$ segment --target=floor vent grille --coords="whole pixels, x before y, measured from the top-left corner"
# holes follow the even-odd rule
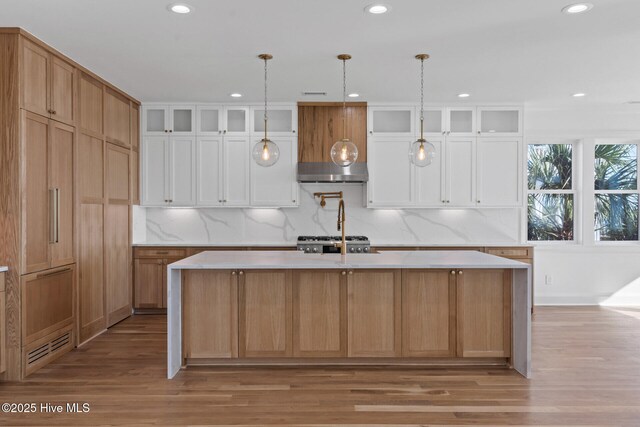
[[[27,354],[27,364],[30,365],[36,362],[50,353],[49,347],[49,343],[47,343],[31,351]]]

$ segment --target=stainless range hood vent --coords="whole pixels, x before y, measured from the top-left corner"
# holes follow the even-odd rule
[[[347,167],[338,166],[330,162],[303,162],[298,163],[297,174],[297,181],[304,183],[363,183],[368,181],[368,171],[366,163],[355,163]]]

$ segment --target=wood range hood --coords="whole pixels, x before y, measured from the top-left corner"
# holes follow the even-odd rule
[[[346,136],[358,147],[358,157],[356,163],[346,168],[335,165],[330,159],[330,149],[335,142],[343,138],[343,119],[344,115],[342,102],[298,102],[298,166],[297,181],[302,182],[364,182],[368,181],[367,160],[367,102],[346,102]]]

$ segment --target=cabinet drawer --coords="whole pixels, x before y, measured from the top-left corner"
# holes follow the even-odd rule
[[[532,248],[526,247],[505,247],[501,248],[486,248],[486,253],[493,255],[509,258],[532,258]]]
[[[165,248],[136,248],[135,253],[135,258],[182,258],[186,257],[187,249]]]

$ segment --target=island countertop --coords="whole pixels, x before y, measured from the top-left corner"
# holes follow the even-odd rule
[[[408,269],[437,269],[460,268],[489,269],[529,269],[530,265],[525,263],[475,251],[386,251],[378,253],[362,254],[348,254],[344,257],[339,254],[310,254],[299,251],[251,251],[247,252],[229,251],[206,251],[168,265],[169,269],[291,269],[387,269],[391,268]]]

